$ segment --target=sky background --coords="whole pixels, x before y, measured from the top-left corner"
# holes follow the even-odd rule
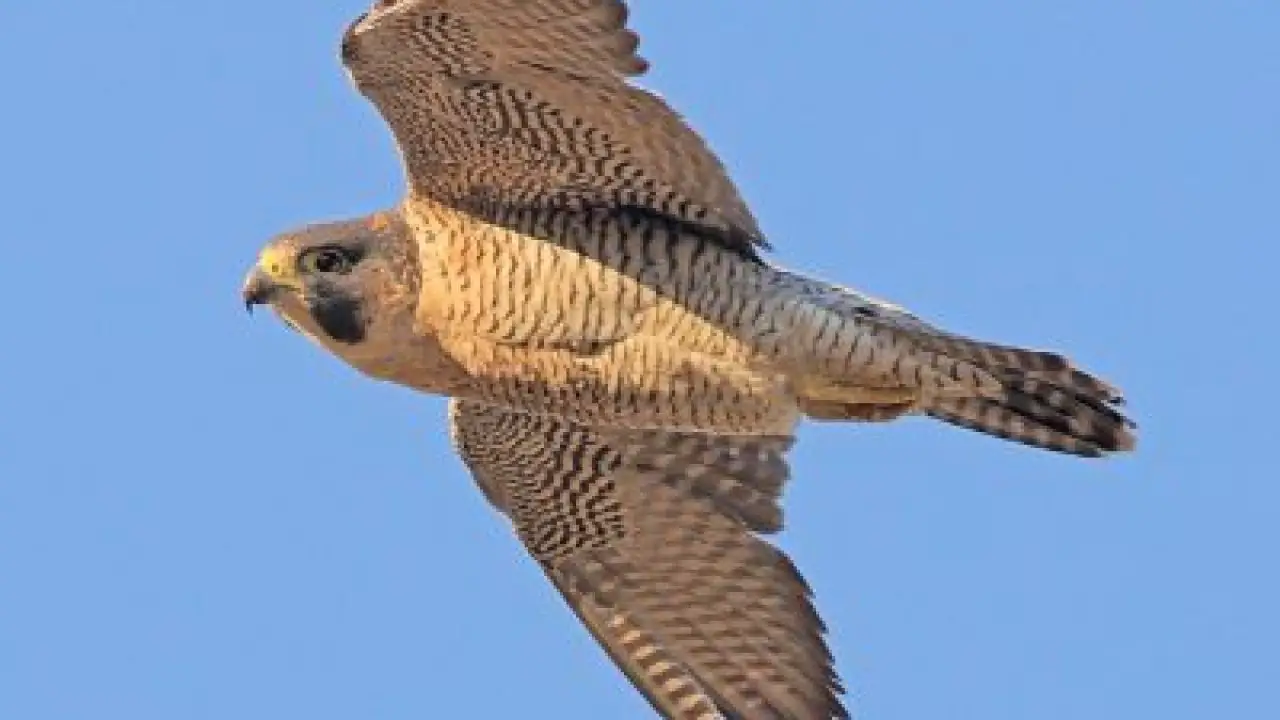
[[[1126,389],[1142,432],[1137,455],[1096,462],[1040,453],[918,419],[881,426],[802,426],[781,541],[814,586],[856,714],[865,720],[1280,717],[1280,571],[1275,284],[1280,214],[1280,4],[1269,1],[808,3],[649,0],[632,11],[654,69],[644,82],[672,101],[725,159],[785,265],[858,286],[961,332],[1010,343],[1057,348]],[[364,0],[193,3],[136,0],[116,3],[5,3],[0,10],[0,66],[6,68],[0,144],[3,339],[0,348],[0,717],[16,720],[360,718],[647,718],[651,713],[573,618],[450,453],[441,401],[363,379],[266,316],[245,318],[237,288],[261,243],[298,222],[365,213],[396,201],[402,181],[390,138],[372,109],[349,86],[336,58],[337,37]]]

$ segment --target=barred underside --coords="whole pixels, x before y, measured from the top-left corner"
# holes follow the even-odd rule
[[[808,587],[787,557],[751,532],[752,528],[768,532],[782,524],[776,501],[785,481],[787,438],[737,438],[651,431],[628,433],[595,431],[550,417],[529,415],[456,400],[451,408],[455,440],[460,453],[487,494],[511,517],[521,538],[594,636],[661,713],[668,717],[705,717],[712,706],[729,718],[847,718],[837,696],[842,691]]]
[[[895,362],[889,369],[882,368],[878,381],[888,387],[902,387],[914,393],[911,402],[851,404],[830,397],[802,398],[801,407],[813,418],[835,420],[886,420],[908,412],[921,412],[954,425],[1036,447],[1090,458],[1135,448],[1134,423],[1116,408],[1125,400],[1114,386],[1072,365],[1069,359],[1058,353],[1013,347],[971,339],[936,328],[900,308],[843,287],[784,272],[782,286],[835,319],[827,320],[857,338],[860,324],[871,338],[888,334],[897,344],[894,353],[911,355],[930,369],[906,378],[901,370],[911,366]],[[962,388],[959,393],[946,389],[948,377]]]
[[[662,99],[625,81],[646,71],[647,63],[637,55],[638,37],[627,26],[627,5],[619,0],[474,0],[463,3],[440,0],[393,0],[379,4],[343,34],[342,59],[362,93],[379,109],[399,143],[412,191],[500,224],[509,224],[511,211],[631,207],[687,222],[744,257],[753,257],[764,238],[719,159]]]

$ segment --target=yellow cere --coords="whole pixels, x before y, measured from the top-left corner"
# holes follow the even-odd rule
[[[293,255],[289,248],[276,245],[272,245],[262,250],[258,260],[258,268],[266,274],[277,284],[289,286],[296,285],[296,269]]]

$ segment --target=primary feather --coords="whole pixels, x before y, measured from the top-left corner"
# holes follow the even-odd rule
[[[840,688],[808,587],[786,556],[752,533],[773,531],[781,525],[777,499],[785,479],[787,438],[715,437],[653,431],[607,432],[547,416],[537,416],[465,401],[450,404],[452,436],[459,453],[490,500],[511,520],[525,545],[603,647],[658,710],[671,717],[786,718],[848,718],[836,695]]]

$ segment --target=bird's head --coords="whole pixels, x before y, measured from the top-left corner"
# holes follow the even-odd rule
[[[357,219],[311,225],[278,235],[261,250],[257,261],[246,277],[241,292],[247,309],[268,304],[290,325],[326,345],[351,346],[364,342],[381,316],[414,300],[418,281],[416,249],[399,214],[388,210]]]

